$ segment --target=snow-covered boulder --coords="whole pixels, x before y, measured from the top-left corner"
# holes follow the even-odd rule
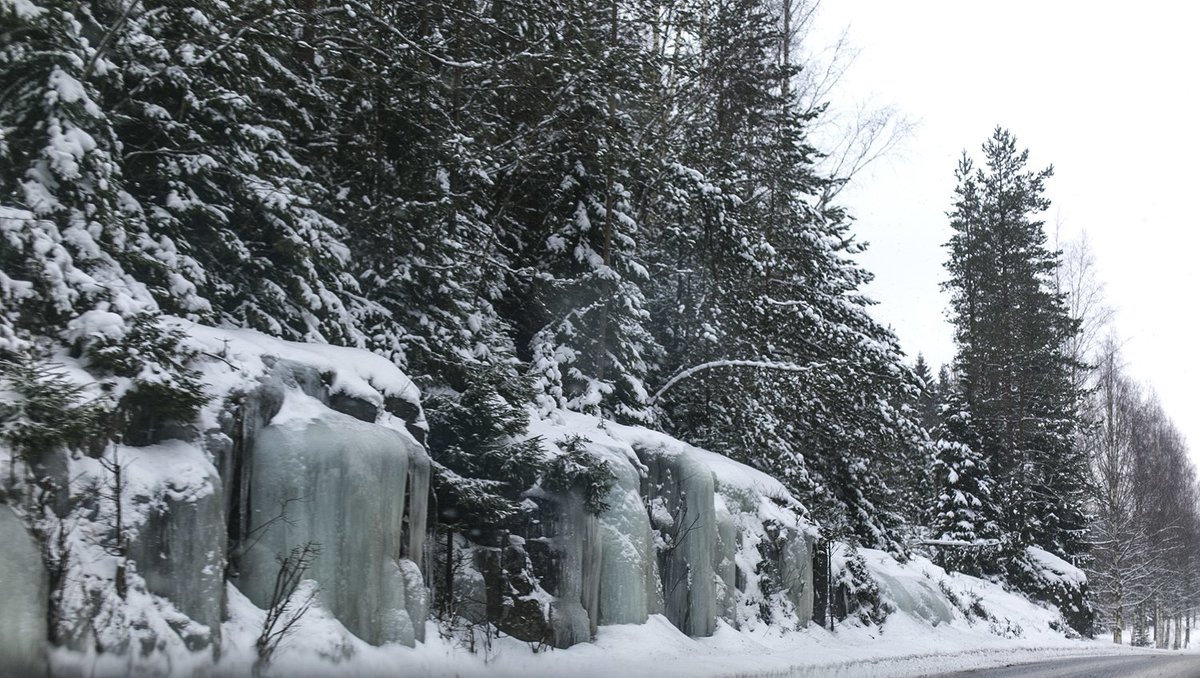
[[[1027,547],[1025,561],[1018,564],[1026,570],[1029,580],[1026,584],[1035,598],[1051,603],[1060,611],[1066,624],[1077,633],[1087,636],[1092,635],[1095,615],[1088,596],[1088,579],[1083,571],[1050,552],[1037,547]]]
[[[0,675],[25,676],[45,675],[46,669],[47,635],[47,577],[38,545],[21,520],[8,506],[0,504],[0,578],[0,598],[3,602],[3,610],[0,614]]]
[[[878,582],[881,598],[896,609],[923,620],[933,626],[954,621],[954,613],[945,593],[941,591],[930,573],[933,568],[921,568],[915,565],[904,566],[884,551],[862,548],[857,551],[866,563],[871,576]]]

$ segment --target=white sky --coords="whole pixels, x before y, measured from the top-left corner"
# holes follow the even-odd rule
[[[841,196],[857,218],[856,232],[873,246],[860,260],[877,276],[867,293],[880,302],[876,316],[893,327],[910,356],[923,351],[935,368],[953,356],[952,332],[945,320],[946,297],[939,291],[950,228],[944,215],[951,205],[954,166],[963,148],[975,155],[997,124],[1008,128],[1030,152],[1032,170],[1054,164],[1047,194],[1054,205],[1045,217],[1050,228],[1059,221],[1065,239],[1087,231],[1110,304],[1117,309],[1116,330],[1126,340],[1125,359],[1133,375],[1156,389],[1168,413],[1192,443],[1193,459],[1200,459],[1200,389],[1193,329],[1200,270],[1197,264],[1200,133],[1197,92],[1200,87],[1200,5],[1162,0],[1129,3],[1052,0],[917,0],[824,0],[814,38],[828,42],[845,27],[859,55],[835,94],[835,105],[864,100],[893,105],[919,125],[897,156],[876,165]]]

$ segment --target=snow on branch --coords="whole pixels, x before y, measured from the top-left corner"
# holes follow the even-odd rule
[[[965,540],[943,539],[928,539],[917,542],[917,545],[926,546],[961,548],[984,548],[1000,546],[1003,542],[999,539],[980,539],[971,541]]]
[[[822,366],[818,364],[808,365],[799,365],[794,363],[752,360],[738,360],[720,360],[707,362],[682,370],[668,380],[650,399],[651,404],[656,403],[665,392],[681,381],[700,372],[710,369],[724,367],[744,367],[803,373],[809,372]]]

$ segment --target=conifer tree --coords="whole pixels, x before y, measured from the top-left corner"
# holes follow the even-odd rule
[[[998,572],[1002,557],[1011,555],[996,517],[995,483],[987,459],[980,451],[981,445],[970,415],[958,394],[951,392],[941,414],[941,422],[933,432],[935,456],[933,470],[936,493],[931,518],[931,535],[943,544],[938,547],[939,562],[947,568],[972,574],[993,574]]]
[[[353,345],[364,343],[355,317],[360,314],[357,280],[347,270],[349,255],[344,228],[319,209],[325,189],[299,155],[300,141],[315,135],[325,102],[313,49],[311,16],[267,2],[248,2],[236,6],[144,3],[115,8],[105,22],[112,27],[111,53],[118,78],[105,100],[118,122],[125,171],[137,184],[130,192],[157,242],[164,243],[162,257],[172,273],[162,282],[164,307],[172,312],[247,326],[288,338]]]
[[[949,213],[954,234],[948,244],[950,280],[944,285],[952,292],[951,313],[958,348],[955,367],[980,454],[995,476],[994,495],[999,499],[999,521],[1008,539],[1019,545],[1040,545],[1068,558],[1083,552],[1084,507],[1083,484],[1087,469],[1074,443],[1079,397],[1071,379],[1073,363],[1065,348],[1079,324],[1067,314],[1064,298],[1052,285],[1059,254],[1048,249],[1043,224],[1037,217],[1050,206],[1043,192],[1053,169],[1027,170],[1028,151],[1019,151],[1012,134],[998,127],[983,148],[985,166],[977,169],[965,152],[958,168],[955,208]]]
[[[697,27],[681,19],[677,30],[697,29],[697,41],[676,46],[671,80],[683,110],[700,112],[674,122],[684,131],[662,180],[669,188],[664,201],[647,212],[655,242],[651,250],[651,306],[660,343],[665,347],[659,382],[671,386],[658,397],[669,429],[676,435],[782,476],[821,518],[844,520],[863,544],[902,550],[896,527],[902,524],[900,495],[884,480],[927,441],[903,402],[916,385],[893,336],[869,317],[860,289],[870,277],[849,258],[861,248],[850,235],[847,215],[820,200],[829,181],[814,169],[817,155],[806,134],[814,113],[797,106],[789,85],[796,69],[778,58],[782,35],[769,6],[752,0],[715,4]]]
[[[103,106],[103,89],[119,78],[102,47],[85,36],[104,35],[106,24],[93,16],[90,4],[52,2],[0,4],[0,32],[6,36],[0,44],[0,228],[0,300],[3,306],[0,340],[10,349],[21,349],[33,335],[60,336],[69,321],[92,309],[111,310],[128,317],[156,307],[146,282],[166,272],[152,254],[159,246],[148,234],[120,165],[121,146],[110,111]]]
[[[561,407],[640,423],[652,420],[644,379],[657,350],[646,326],[649,319],[641,286],[647,273],[638,248],[640,225],[630,200],[643,179],[637,148],[638,115],[644,113],[646,61],[644,26],[628,19],[638,4],[613,1],[599,5],[587,2],[548,3],[538,11],[551,52],[518,71],[512,86],[523,95],[506,101],[510,127],[526,131],[516,150],[519,160],[497,180],[510,202],[505,224],[516,234],[519,266],[533,273],[517,278],[509,314],[517,328],[518,344],[527,354],[540,408]]]

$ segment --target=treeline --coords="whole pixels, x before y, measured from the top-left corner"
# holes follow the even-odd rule
[[[1123,367],[1118,342],[1108,337],[1096,353],[1098,368],[1089,405],[1095,426],[1088,431],[1083,443],[1091,456],[1090,503],[1093,515],[1090,527],[1089,578],[1103,625],[1111,631],[1113,641],[1177,649],[1190,643],[1190,629],[1200,597],[1200,588],[1195,571],[1200,551],[1200,496],[1186,441],[1154,395],[1131,378]]]
[[[1184,617],[1190,619],[1198,598],[1193,570],[1200,543],[1200,496],[1185,440],[1155,398],[1134,382],[1123,369],[1112,311],[1107,307],[1086,240],[1071,244],[1066,254],[1051,245],[1039,216],[1050,206],[1043,192],[1053,169],[1029,170],[1027,154],[1008,131],[999,128],[982,147],[984,162],[979,168],[965,152],[958,169],[947,270],[957,354],[935,379],[923,358],[915,366],[927,387],[915,405],[934,441],[931,512],[916,521],[929,526],[930,544],[946,567],[986,576],[1000,576],[1057,603],[1076,629],[1109,627],[1115,642],[1122,642],[1124,628],[1132,627],[1134,644],[1154,644],[1179,648]],[[1028,547],[1040,547],[1087,571],[1091,596],[1085,599],[1042,576]]]
[[[489,524],[512,515],[540,457],[513,442],[530,408],[565,408],[653,426],[780,475],[821,519],[863,544],[903,551],[906,495],[884,482],[898,467],[921,463],[926,437],[903,403],[917,388],[892,334],[871,319],[859,290],[870,275],[854,263],[850,219],[832,200],[841,180],[820,171],[809,135],[823,108],[814,104],[812,77],[797,65],[797,28],[810,10],[787,0],[569,0],[412,2],[143,2],[33,0],[0,4],[0,190],[4,203],[0,249],[0,349],[11,357],[49,339],[71,343],[71,319],[94,308],[137,319],[140,332],[119,346],[153,367],[126,375],[166,390],[187,390],[187,355],[153,333],[155,313],[257,329],[291,339],[362,346],[388,356],[422,381],[431,425],[429,444],[438,466],[438,499],[452,525]]]

